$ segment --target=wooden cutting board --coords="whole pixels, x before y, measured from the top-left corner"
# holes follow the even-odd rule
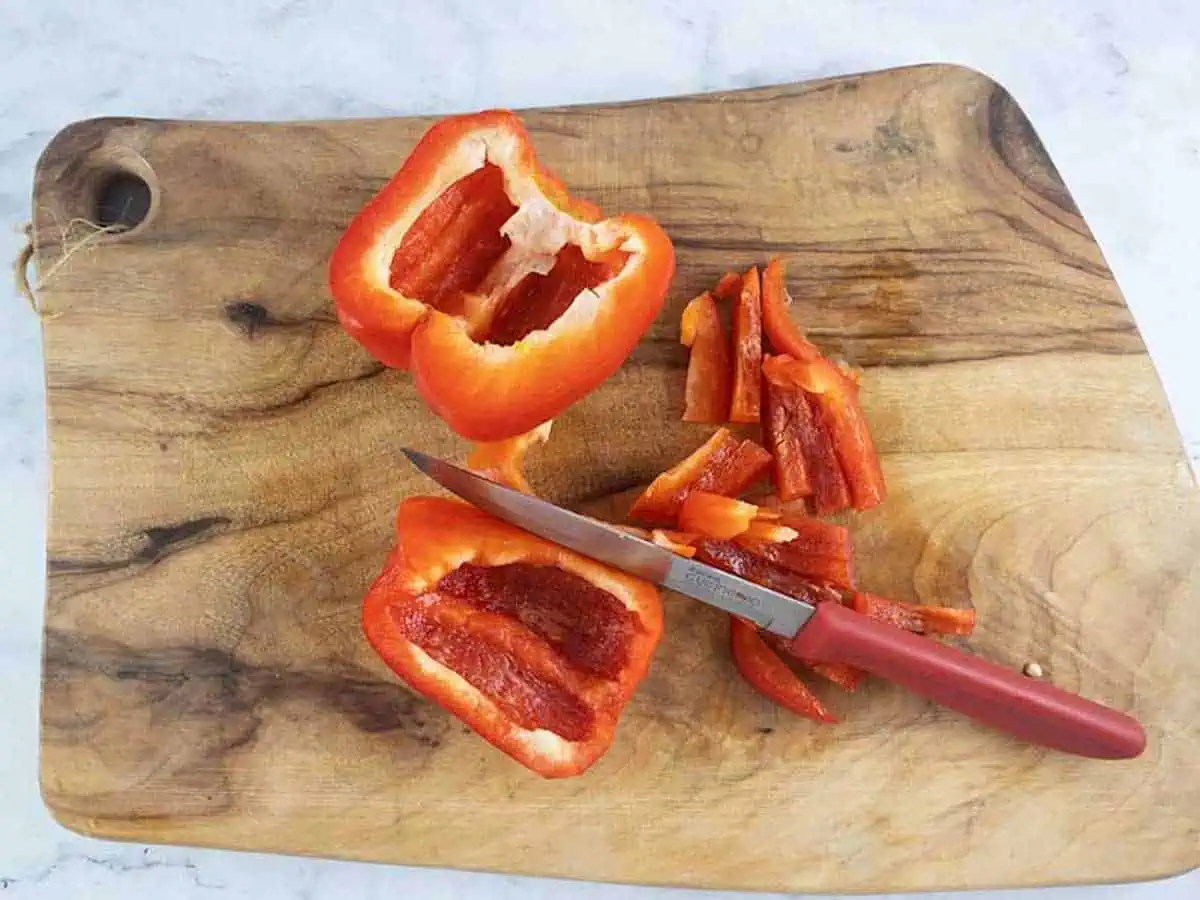
[[[727,655],[725,618],[695,602],[668,596],[668,633],[607,757],[583,778],[543,782],[488,746],[443,712],[406,692],[361,638],[358,602],[392,542],[392,513],[401,496],[430,489],[396,454],[403,443],[460,459],[465,447],[423,409],[405,373],[383,370],[338,329],[324,275],[339,232],[403,160],[429,119],[232,125],[103,118],[67,127],[46,150],[35,174],[36,256],[44,314],[52,470],[42,747],[43,793],[68,828],[106,837],[632,882],[795,891],[879,891],[1145,879],[1195,866],[1200,828],[1200,504],[1155,372],[1102,254],[1025,117],[1003,89],[969,69],[931,66],[742,92],[528,113],[538,152],[579,193],[610,209],[652,213],[675,239],[680,267],[664,313],[621,371],[561,418],[531,474],[548,497],[606,511],[705,439],[710,429],[679,423],[686,360],[676,326],[683,303],[727,269],[787,257],[796,316],[825,349],[862,367],[865,401],[892,492],[882,509],[852,519],[864,588],[919,602],[974,606],[980,623],[969,649],[1014,667],[1036,660],[1055,683],[1136,714],[1150,734],[1145,756],[1124,764],[1087,761],[1019,745],[880,682],[851,695],[825,692],[844,725],[822,728],[779,711],[739,680]],[[149,184],[149,216],[130,232],[96,235],[79,220],[114,219],[112,188]]]

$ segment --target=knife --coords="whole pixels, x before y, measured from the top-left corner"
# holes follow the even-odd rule
[[[1127,760],[1142,754],[1147,739],[1141,725],[1132,717],[936,641],[869,618],[837,602],[810,603],[790,597],[714,567],[681,556],[617,528],[497,484],[449,462],[406,448],[403,452],[416,467],[445,488],[483,510],[526,531],[602,563],[739,616],[783,638],[788,652],[808,662],[846,662],[1027,742],[1086,757]]]

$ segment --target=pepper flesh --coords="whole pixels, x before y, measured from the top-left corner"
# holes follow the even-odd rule
[[[875,620],[885,622],[915,633],[964,636],[973,633],[976,620],[975,611],[967,609],[909,604],[867,593],[855,593],[852,607],[857,611]]]
[[[774,351],[801,360],[815,359],[821,356],[819,349],[807,339],[791,318],[788,310],[791,300],[786,291],[784,263],[775,257],[768,264],[762,276],[762,307],[763,327]]]
[[[693,558],[696,552],[693,544],[699,536],[683,532],[664,529],[654,529],[650,532],[649,539],[655,544],[687,558]]]
[[[686,306],[681,318],[681,343],[690,348],[685,388],[685,407],[682,420],[686,422],[719,424],[725,422],[729,415],[731,384],[732,380],[729,342],[712,296],[706,292],[697,296]]]
[[[462,503],[432,496],[405,499],[397,514],[398,545],[364,600],[363,623],[368,640],[391,669],[422,695],[451,712],[494,745],[537,773],[554,778],[578,774],[595,762],[609,747],[622,709],[647,670],[663,626],[661,601],[654,586],[526,533]]]
[[[733,314],[733,331],[734,361],[732,397],[729,418],[734,423],[756,423],[760,420],[762,376],[762,306],[759,273],[757,267],[751,267],[742,279]]]
[[[465,438],[492,441],[520,434],[549,419],[600,384],[618,368],[657,315],[675,266],[670,240],[652,220],[635,214],[604,219],[593,204],[570,196],[558,180],[538,164],[525,129],[510,111],[492,111],[442,120],[425,134],[393,179],[359,213],[340,240],[330,263],[330,284],[341,323],[369,352],[389,367],[412,368],[417,386],[429,406]]]
[[[720,428],[704,444],[682,461],[657,477],[637,499],[631,508],[630,518],[652,524],[673,526],[683,502],[690,490],[696,489],[726,496],[737,496],[762,477],[771,463],[770,453],[752,441],[736,439],[727,429]]]
[[[736,617],[730,617],[730,639],[732,656],[739,673],[759,692],[781,706],[799,715],[824,723],[837,723],[836,719],[775,650],[771,648],[753,624]]]
[[[764,364],[764,371],[772,386],[779,386],[780,390],[802,390],[809,401],[817,424],[828,437],[828,445],[832,450],[854,508],[860,510],[872,508],[882,502],[886,495],[886,487],[877,452],[859,400],[859,385],[837,366],[822,358],[803,361],[780,355]]]
[[[741,288],[742,276],[738,273],[731,271],[726,271],[719,279],[712,292],[713,296],[719,300],[727,300],[736,296]]]
[[[748,551],[809,579],[849,590],[854,588],[852,543],[848,530],[841,526],[805,516],[787,515],[781,523],[791,529],[796,536],[784,542],[756,539],[755,535],[745,534],[737,536],[737,543]]]
[[[467,458],[467,467],[476,473],[507,487],[532,495],[533,491],[524,473],[525,457],[533,446],[544,443],[549,439],[552,423],[548,421],[526,433],[500,441],[478,444],[471,451]]]
[[[730,539],[746,531],[754,520],[757,507],[753,504],[701,490],[692,490],[685,499],[679,513],[679,528],[686,532],[696,533],[719,539]]]
[[[774,454],[776,482],[780,497],[785,502],[804,496],[804,488],[808,486],[812,511],[822,516],[838,512],[850,506],[851,494],[840,465],[827,424],[819,415],[814,401],[795,381],[794,372],[787,366],[794,360],[785,356],[767,356],[763,363],[768,399],[764,419],[764,431]]]

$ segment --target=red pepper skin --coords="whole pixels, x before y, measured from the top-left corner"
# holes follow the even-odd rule
[[[366,637],[390,669],[422,695],[451,712],[496,747],[544,777],[563,777],[582,773],[608,750],[623,708],[646,673],[663,627],[662,605],[656,587],[526,533],[461,502],[434,497],[416,497],[401,502],[397,517],[398,545],[363,601],[363,623]],[[569,587],[539,595],[522,594],[522,581],[532,572]],[[515,584],[504,582],[489,594],[477,585],[522,566]],[[586,591],[589,598],[575,606],[570,590]]]
[[[673,526],[686,496],[693,488],[725,496],[737,496],[765,475],[772,459],[766,450],[749,440],[738,440],[725,428],[716,431],[707,442],[682,461],[658,476],[636,500],[630,511],[631,518],[651,524]]]
[[[753,624],[732,616],[730,622],[730,640],[732,656],[739,672],[757,691],[781,706],[799,715],[819,722],[832,724],[838,721],[787,664],[767,643]]]
[[[811,489],[810,504],[812,511],[818,515],[827,515],[842,511],[850,506],[851,496],[847,480],[840,466],[828,425],[819,414],[816,403],[795,380],[794,360],[785,356],[767,356],[763,363],[763,372],[768,385],[768,402],[763,429],[774,452],[777,485],[781,499],[786,502],[801,495],[796,494],[806,482]]]
[[[771,383],[791,384],[806,392],[821,427],[828,437],[848,489],[851,503],[856,510],[870,509],[886,498],[886,486],[876,448],[859,401],[859,387],[856,381],[836,366],[823,358],[805,361],[793,360],[786,357],[775,357],[767,377],[777,379]]]
[[[539,165],[524,127],[510,111],[492,111],[441,120],[424,135],[398,172],[352,221],[330,260],[330,287],[343,328],[386,366],[412,369],[418,389],[430,407],[464,438],[491,442],[522,433],[553,417],[597,386],[618,368],[657,315],[674,269],[674,252],[668,237],[650,218],[632,215],[603,219],[593,204],[570,196],[559,180]]]
[[[722,424],[729,417],[732,378],[729,341],[712,297],[706,291],[688,303],[681,317],[681,343],[690,348],[685,391],[685,406],[682,421],[696,423]]]
[[[733,389],[729,421],[737,423],[756,423],[760,420],[762,380],[762,306],[759,273],[757,267],[751,267],[742,280],[733,315],[733,334],[734,356]]]
[[[791,301],[786,292],[784,263],[776,257],[770,261],[762,276],[762,308],[763,326],[773,350],[778,354],[785,354],[799,360],[818,359],[821,355],[819,349],[809,341],[791,319],[788,310]]]

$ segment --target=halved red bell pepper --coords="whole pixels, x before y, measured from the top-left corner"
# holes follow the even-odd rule
[[[884,478],[872,437],[859,401],[859,387],[856,381],[834,364],[823,358],[808,360],[796,360],[780,355],[764,363],[764,371],[773,386],[786,386],[803,391],[807,396],[819,427],[827,434],[854,508],[860,510],[871,508],[882,502],[886,495]]]
[[[736,617],[730,617],[730,639],[732,656],[739,673],[759,692],[781,706],[799,715],[824,723],[837,723],[836,719],[778,653],[766,641],[753,624]]]
[[[762,380],[762,305],[759,273],[757,267],[751,267],[742,278],[732,317],[734,354],[733,389],[729,419],[736,423],[756,423],[760,420]]]
[[[524,474],[524,461],[530,449],[537,444],[545,443],[549,438],[553,422],[548,421],[526,433],[500,441],[477,444],[470,452],[466,462],[469,469],[504,486],[529,494],[534,494]]]
[[[520,434],[549,419],[597,386],[618,368],[657,315],[674,269],[674,252],[668,237],[652,220],[635,214],[604,219],[591,203],[570,197],[560,181],[539,165],[523,125],[510,111],[492,111],[441,120],[425,134],[397,173],[354,219],[335,250],[330,267],[330,284],[340,320],[348,332],[385,365],[413,370],[417,387],[430,407],[465,438],[492,441]]]
[[[763,415],[764,435],[774,455],[776,485],[781,499],[786,502],[808,495],[812,510],[820,516],[840,512],[850,505],[850,492],[838,460],[828,428],[815,409],[815,403],[795,381],[794,374],[786,365],[795,361],[786,356],[766,356],[763,362],[767,398]]]
[[[398,545],[364,600],[363,623],[368,640],[392,670],[418,692],[455,715],[491,743],[543,777],[578,775],[596,761],[610,746],[620,714],[647,669],[663,628],[662,606],[656,587],[521,531],[464,503],[433,497],[405,499],[397,514]]]
[[[721,428],[712,435],[709,440],[685,459],[657,477],[637,499],[630,511],[631,518],[653,524],[674,525],[683,501],[690,490],[697,489],[727,496],[737,496],[765,475],[771,461],[770,453],[752,441],[736,439],[727,429]]]
[[[725,422],[729,416],[732,379],[729,341],[712,297],[706,291],[690,301],[682,314],[680,327],[681,343],[690,348],[685,390],[685,407],[682,420],[686,422],[719,424]]]
[[[774,258],[769,263],[762,276],[762,307],[763,327],[775,353],[788,355],[801,360],[815,359],[821,356],[819,349],[807,339],[791,318],[788,310],[791,300],[786,290],[784,265],[780,259]]]

